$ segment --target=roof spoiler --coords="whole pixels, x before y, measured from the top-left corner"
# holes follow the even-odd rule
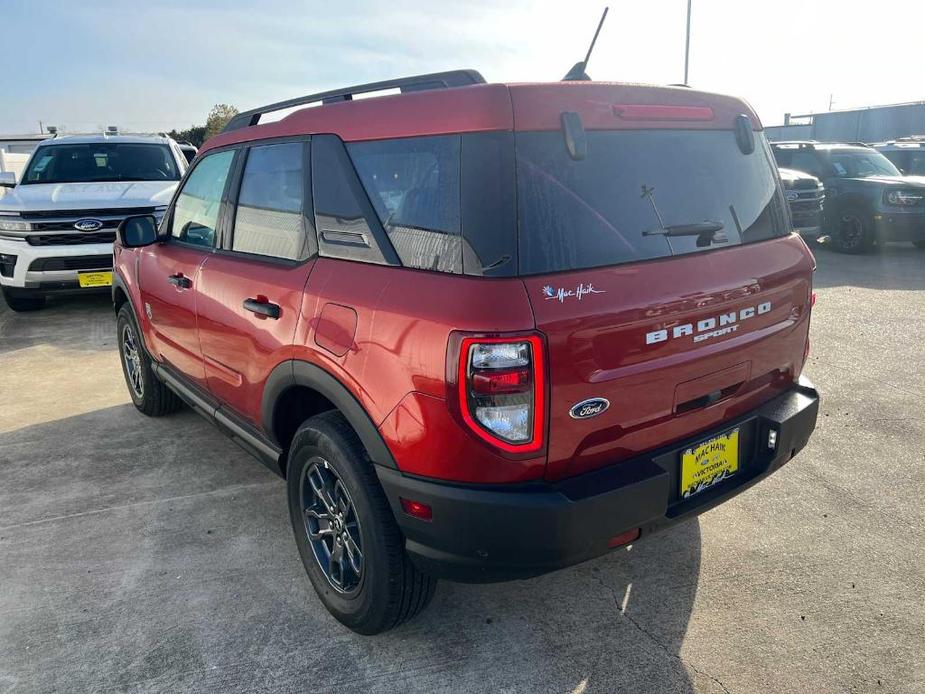
[[[399,88],[401,93],[484,84],[485,80],[478,71],[466,69],[419,75],[341,88],[290,99],[240,113],[231,119],[221,132],[226,132],[258,124],[262,115],[273,112],[317,102],[327,104],[353,100],[355,95]]]

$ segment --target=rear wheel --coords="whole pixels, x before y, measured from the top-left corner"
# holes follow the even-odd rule
[[[297,431],[290,450],[287,477],[289,509],[296,542],[305,568],[319,598],[331,614],[348,628],[363,634],[374,634],[389,630],[414,616],[428,605],[434,593],[436,581],[420,572],[411,562],[404,550],[403,539],[366,452],[354,431],[339,412],[331,411],[310,418]]]
[[[832,242],[836,249],[844,253],[855,254],[867,252],[871,249],[875,242],[872,223],[867,214],[855,208],[846,208],[839,213],[835,227],[832,231],[831,236]]]
[[[45,297],[41,295],[35,296],[19,296],[11,293],[4,287],[2,290],[3,297],[10,309],[16,312],[23,312],[34,311],[42,308],[45,304]]]
[[[117,321],[117,330],[120,358],[126,383],[134,405],[142,413],[149,416],[163,416],[176,411],[181,407],[182,403],[178,396],[156,377],[151,366],[151,360],[144,348],[136,322],[130,306],[127,302],[119,309]]]

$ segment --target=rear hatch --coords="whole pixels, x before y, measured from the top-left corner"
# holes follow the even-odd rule
[[[679,110],[679,118],[697,118],[696,125],[666,120],[667,110],[654,110],[661,120],[605,129],[599,92],[585,133],[587,156],[577,159],[570,155],[562,130],[540,129],[515,132],[520,270],[532,304],[537,327],[547,337],[549,356],[549,422],[547,478],[558,479],[607,465],[715,429],[791,387],[806,357],[813,260],[802,240],[790,234],[788,213],[763,135],[757,132],[755,150],[745,154],[734,131],[733,116],[717,123],[719,109]],[[591,399],[590,408],[574,407]]]

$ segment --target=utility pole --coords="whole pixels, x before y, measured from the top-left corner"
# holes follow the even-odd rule
[[[684,72],[684,84],[688,86],[689,62],[690,38],[691,18],[691,12],[692,0],[688,0],[687,10],[686,38]]]
[[[42,121],[40,119],[39,123],[40,129],[39,127],[39,132],[40,134],[44,134],[44,126]]]

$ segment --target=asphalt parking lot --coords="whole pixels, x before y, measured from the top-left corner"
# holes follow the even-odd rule
[[[190,410],[160,420],[144,419],[129,403],[116,352],[113,315],[106,296],[59,300],[37,314],[13,314],[0,302],[0,692],[151,691],[857,692],[922,692],[925,683],[925,252],[893,244],[875,255],[854,257],[819,249],[809,374],[824,396],[818,427],[807,449],[775,476],[698,520],[593,562],[531,581],[482,586],[441,583],[431,607],[416,620],[380,637],[359,637],[337,624],[316,600],[293,545],[282,483]]]

